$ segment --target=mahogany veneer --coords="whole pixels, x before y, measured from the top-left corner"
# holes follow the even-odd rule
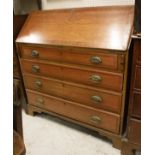
[[[16,41],[19,55],[21,68],[28,100],[28,108],[29,114],[33,115],[36,112],[44,112],[81,125],[92,129],[98,132],[102,135],[109,137],[113,142],[114,147],[121,149],[121,137],[123,125],[126,89],[127,77],[128,55],[128,48],[130,44],[131,37],[133,26],[134,6],[118,6],[116,7],[101,7],[93,8],[71,9],[47,11],[38,11],[34,12],[29,16]]]

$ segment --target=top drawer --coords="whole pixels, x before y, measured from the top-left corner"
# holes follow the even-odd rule
[[[122,56],[119,54],[115,54],[107,53],[109,52],[104,53],[98,50],[92,50],[94,51],[87,49],[77,49],[58,47],[49,47],[51,48],[43,47],[35,47],[22,45],[21,47],[20,45],[20,54],[21,58],[28,59],[39,59],[53,61],[63,62],[77,64],[88,65],[96,67],[100,67],[112,70],[122,70],[122,68],[121,64],[119,65],[122,61]]]

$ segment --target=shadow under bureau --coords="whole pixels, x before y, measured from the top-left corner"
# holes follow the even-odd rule
[[[111,139],[115,148],[121,148],[121,136],[123,128],[124,111],[125,103],[127,77],[128,55],[128,49],[130,42],[133,26],[134,6],[116,6],[114,7],[104,7],[88,8],[41,11],[33,12],[28,18],[16,40],[21,69],[27,96],[28,104],[28,113],[32,115],[36,112],[44,112],[84,126],[90,128]]]

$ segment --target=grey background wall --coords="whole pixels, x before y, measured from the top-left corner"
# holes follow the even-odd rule
[[[44,10],[53,9],[70,8],[88,7],[103,6],[123,5],[134,5],[135,0],[41,0],[42,5],[42,9]],[[30,12],[34,10],[38,10],[37,0],[13,0],[14,4],[14,13],[17,14],[25,14]]]
[[[42,5],[44,10],[49,9],[66,8],[70,8],[85,7],[101,6],[122,5],[134,5],[135,0],[42,0]]]

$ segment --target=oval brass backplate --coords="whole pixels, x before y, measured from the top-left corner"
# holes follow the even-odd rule
[[[97,104],[102,102],[102,97],[95,95],[93,96],[91,96],[91,101],[95,103],[97,103]]]
[[[31,55],[33,57],[38,57],[39,56],[39,52],[35,50],[32,50]]]
[[[40,105],[43,105],[44,103],[44,99],[41,97],[37,97],[36,99],[36,103]]]
[[[90,121],[92,123],[98,125],[100,124],[102,120],[101,119],[99,116],[91,116]]]
[[[37,65],[32,65],[32,72],[35,73],[39,73],[40,69],[41,68]]]
[[[92,75],[91,74],[90,79],[93,83],[100,83],[102,81],[102,77],[98,75]]]
[[[92,56],[90,59],[91,63],[95,64],[99,64],[102,63],[102,59],[98,56]]]
[[[35,82],[35,88],[40,89],[42,86],[42,82],[38,80],[36,81]]]

